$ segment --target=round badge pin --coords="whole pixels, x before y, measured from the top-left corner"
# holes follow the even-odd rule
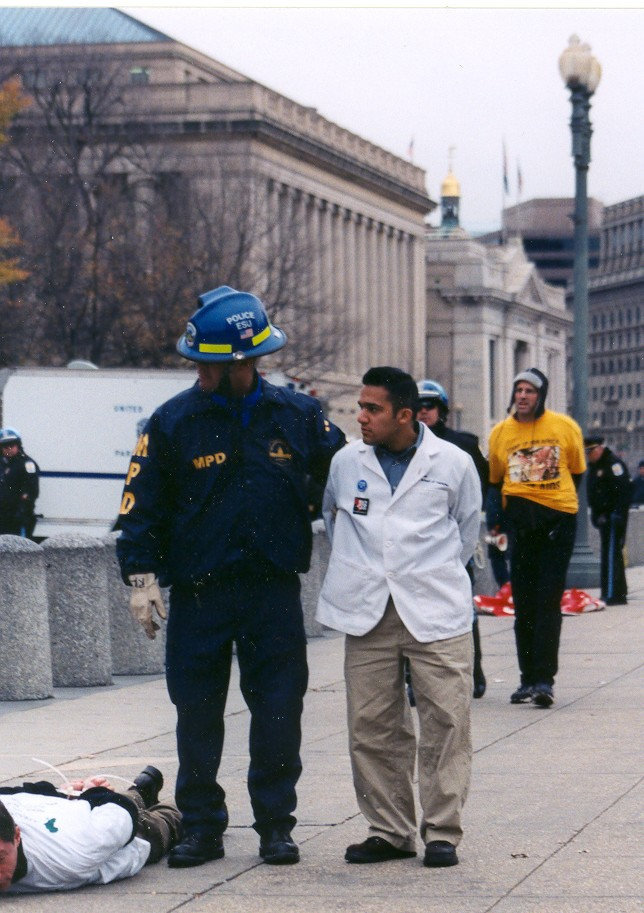
[[[360,492],[364,492],[367,488],[367,484],[366,480],[362,479],[360,480],[359,480],[357,484],[357,488]]]

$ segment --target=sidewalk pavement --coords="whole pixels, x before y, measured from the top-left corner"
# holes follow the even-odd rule
[[[298,824],[293,835],[302,848],[299,866],[270,867],[260,861],[246,788],[248,717],[234,674],[227,715],[226,745],[221,775],[232,822],[225,836],[226,858],[192,869],[170,870],[164,861],[125,881],[61,894],[0,897],[0,913],[229,913],[483,913],[635,913],[643,896],[641,847],[642,699],[641,653],[644,567],[629,568],[630,605],[564,619],[555,705],[547,711],[528,705],[510,706],[508,697],[518,682],[511,618],[480,617],[488,691],[472,708],[474,747],[472,786],[464,815],[465,836],[459,848],[460,865],[446,869],[424,869],[420,841],[418,858],[375,865],[349,865],[342,860],[346,845],[365,838],[367,829],[358,811],[352,787],[345,718],[342,636],[326,636],[309,641],[310,686],[305,705],[303,752],[304,771],[299,786]],[[99,774],[132,779],[148,762],[161,768],[167,780],[162,795],[172,795],[176,770],[174,715],[162,677],[119,678],[114,686],[89,689],[57,689],[54,700],[0,704],[0,783],[11,786],[32,779],[59,780],[40,761],[56,765],[71,777]]]

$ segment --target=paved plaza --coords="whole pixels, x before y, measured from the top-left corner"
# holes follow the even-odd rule
[[[518,682],[511,618],[480,618],[488,690],[483,699],[473,702],[474,766],[459,867],[427,870],[419,858],[366,866],[347,865],[342,858],[346,846],[367,836],[354,798],[347,747],[343,673],[343,637],[322,636],[309,641],[310,686],[305,705],[303,756],[304,771],[299,788],[298,825],[293,833],[301,848],[302,863],[288,867],[270,867],[260,861],[246,788],[248,715],[234,674],[226,718],[226,745],[220,780],[226,790],[231,824],[225,836],[226,858],[193,869],[172,870],[163,862],[126,881],[64,894],[0,898],[0,913],[257,913],[524,913],[634,913],[641,910],[642,880],[641,786],[642,762],[642,609],[644,605],[644,567],[628,569],[630,605],[564,619],[556,702],[550,710],[509,705],[509,695]],[[172,795],[176,770],[174,715],[162,677],[117,678],[113,686],[89,689],[57,689],[53,700],[0,704],[0,782],[12,786],[26,779],[58,779],[40,761],[56,765],[71,777],[98,774],[132,779],[148,762],[162,768],[167,780],[162,795]]]

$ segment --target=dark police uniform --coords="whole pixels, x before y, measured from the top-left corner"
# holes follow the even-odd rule
[[[589,462],[587,490],[592,522],[599,531],[601,543],[601,597],[608,604],[624,604],[627,600],[627,587],[623,556],[632,486],[625,463],[606,446],[596,462]]]
[[[8,458],[0,457],[0,534],[10,534],[18,536],[31,537],[35,526],[35,505],[39,492],[39,468],[35,461],[21,450],[16,455]]]
[[[258,379],[254,390],[240,401],[230,401],[217,394],[202,392],[197,384],[160,406],[151,418],[133,453],[120,511],[117,549],[124,581],[137,572],[156,572],[162,585],[171,585],[166,661],[167,685],[178,714],[177,737],[179,760],[176,799],[183,816],[184,831],[205,836],[222,834],[228,822],[224,791],[216,781],[223,748],[225,704],[229,681],[233,641],[237,648],[241,689],[251,714],[248,786],[258,833],[275,826],[294,827],[295,786],[300,774],[300,720],[308,673],[298,574],[309,570],[312,537],[308,505],[311,478],[323,486],[332,455],[346,443],[343,433],[325,419],[317,400]]]
[[[470,432],[454,430],[439,420],[430,430],[438,437],[453,444],[470,455],[474,462],[481,482],[483,504],[485,502],[489,480],[489,467],[488,462],[480,450],[478,437]]]

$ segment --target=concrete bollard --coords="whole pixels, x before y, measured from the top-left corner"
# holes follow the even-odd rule
[[[12,535],[0,535],[0,665],[0,700],[8,701],[45,699],[52,696],[53,685],[44,551],[40,546],[30,540]],[[10,733],[6,738],[10,743]]]
[[[161,626],[154,641],[148,638],[139,623],[133,619],[129,608],[130,588],[123,583],[116,554],[116,543],[119,533],[109,533],[103,541],[106,548],[108,597],[112,658],[112,674],[117,675],[142,675],[163,673],[165,665],[165,639],[166,623],[157,617],[155,619]],[[168,590],[162,590],[166,611],[169,607]]]
[[[304,616],[305,630],[307,637],[321,636],[326,628],[314,619],[319,595],[328,564],[330,553],[330,546],[322,520],[317,520],[312,523],[313,541],[313,546],[310,569],[306,575],[300,575],[301,585],[301,599]]]
[[[55,687],[86,687],[112,684],[112,668],[107,589],[106,552],[104,543],[100,539],[79,534],[61,534],[46,539],[43,544],[47,574],[53,679]]]

